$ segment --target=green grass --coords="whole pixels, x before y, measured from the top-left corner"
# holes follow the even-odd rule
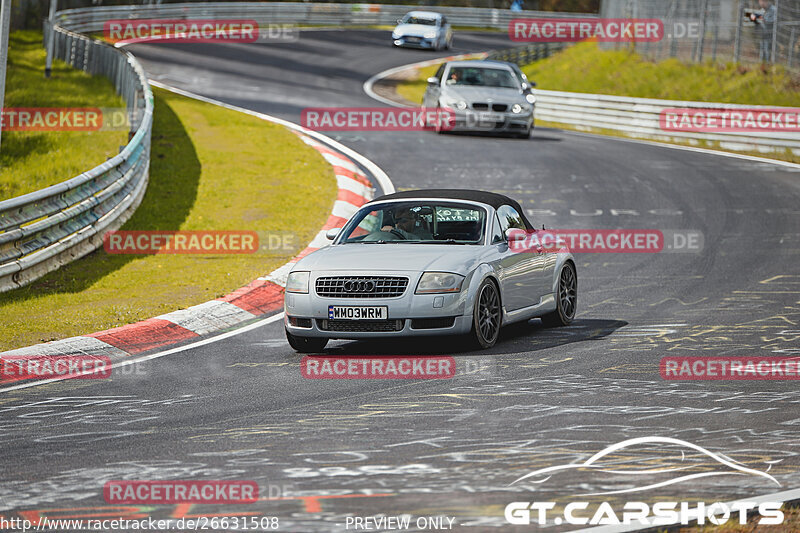
[[[101,249],[20,289],[0,294],[0,350],[116,327],[222,296],[285,263],[311,240],[327,218],[337,193],[334,171],[318,153],[285,128],[253,117],[156,89],[150,182],[142,204],[122,229],[131,230],[249,230],[293,233],[295,248],[276,255],[109,255]]]
[[[570,47],[558,54],[523,67],[528,78],[537,82],[539,89],[663,99],[800,107],[800,81],[794,79],[780,66],[767,68],[729,64],[724,65],[711,63],[689,64],[673,59],[657,62],[649,61],[628,50],[601,50],[596,43],[583,43]]]
[[[118,153],[120,146],[127,144],[127,131],[112,130],[89,132],[3,132],[0,150],[0,201],[64,181],[100,164]],[[40,32],[28,31],[16,31],[9,36],[9,49],[5,107],[105,107],[124,108],[124,102],[115,92],[110,80],[99,76],[90,76],[59,61],[54,61],[50,80],[44,78],[45,53]]]
[[[396,87],[396,93],[411,102],[421,104],[427,85],[427,79],[435,74],[441,62],[430,66],[417,69],[415,75],[407,80],[400,81]]]

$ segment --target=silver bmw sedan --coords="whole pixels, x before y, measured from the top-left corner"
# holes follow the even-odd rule
[[[448,110],[447,114],[454,119],[454,124],[437,124],[437,131],[464,130],[509,133],[525,138],[529,137],[534,127],[535,96],[532,92],[532,86],[519,69],[508,63],[497,61],[472,60],[468,61],[454,61],[442,64],[433,77],[428,78],[423,104],[427,110]]]

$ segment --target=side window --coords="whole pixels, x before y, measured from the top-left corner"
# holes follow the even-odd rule
[[[504,233],[501,229],[500,223],[496,215],[492,221],[492,235],[490,243],[494,244],[505,241]]]
[[[440,83],[441,83],[445,68],[446,64],[442,64],[437,71],[435,75],[436,79],[437,77]]]
[[[521,216],[514,208],[508,205],[504,205],[497,209],[497,214],[500,222],[501,232],[505,235],[506,230],[510,228],[515,228],[525,230],[526,228]]]

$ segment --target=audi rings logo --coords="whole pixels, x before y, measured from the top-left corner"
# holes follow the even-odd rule
[[[347,280],[343,286],[345,291],[349,293],[367,293],[374,292],[376,285],[374,281],[370,280]]]

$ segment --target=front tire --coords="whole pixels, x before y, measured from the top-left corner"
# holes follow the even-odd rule
[[[321,352],[327,344],[328,340],[327,338],[310,337],[305,337],[293,335],[286,329],[286,336],[289,343],[294,350],[300,353],[312,353]]]
[[[541,317],[541,319],[545,327],[557,327],[566,326],[572,323],[575,317],[577,302],[577,276],[574,264],[572,262],[568,262],[563,265],[560,273],[556,297],[557,307],[555,311]]]
[[[495,345],[499,335],[502,315],[499,292],[497,287],[493,281],[486,279],[482,283],[478,290],[473,308],[473,324],[471,334],[471,341],[474,346],[483,349],[489,348]]]

